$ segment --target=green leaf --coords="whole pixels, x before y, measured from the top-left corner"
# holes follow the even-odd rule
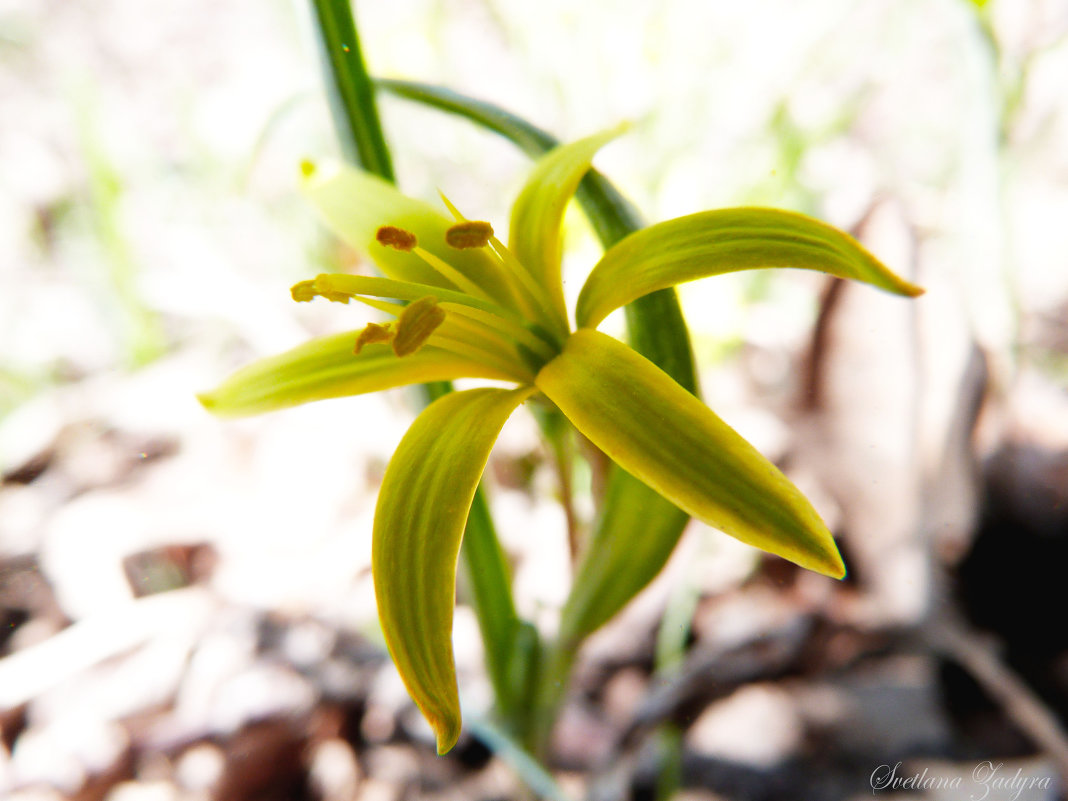
[[[342,146],[348,157],[370,172],[392,182],[394,178],[391,158],[382,132],[375,102],[373,86],[363,59],[351,6],[351,0],[313,0],[312,5],[314,9],[324,65],[324,76],[335,124]]]
[[[538,157],[558,147],[561,143],[554,136],[524,119],[494,104],[465,95],[445,87],[415,82],[386,79],[376,79],[376,86],[395,95],[462,117],[509,140],[531,157]],[[576,195],[603,246],[609,247],[627,234],[641,227],[639,216],[635,209],[603,174],[591,168],[579,184]]]
[[[536,385],[555,403],[579,430],[623,468],[693,516],[749,544],[826,575],[839,578],[846,572],[831,535],[805,497],[778,469],[704,405],[648,361],[618,341],[589,328],[573,333],[561,355],[545,366],[537,376]]]
[[[496,533],[484,493],[477,492],[473,501],[464,533],[461,550],[460,565],[470,604],[475,611],[483,641],[487,671],[494,689],[494,694],[499,714],[507,721],[516,715],[521,701],[511,676],[513,651],[521,626],[512,597],[509,565]]]
[[[538,799],[549,801],[573,801],[562,790],[551,773],[547,770],[507,732],[486,719],[476,719],[470,723],[471,729],[489,748],[494,754],[511,767]]]
[[[560,638],[563,642],[576,643],[608,621],[660,572],[674,549],[690,516],[622,469],[611,471],[602,512],[593,537],[577,569],[571,591],[561,613]]]
[[[305,164],[302,189],[328,227],[347,244],[372,258],[386,276],[395,279],[445,288],[456,288],[416,253],[385,246],[376,240],[377,231],[384,226],[392,226],[414,234],[419,246],[454,268],[500,303],[511,305],[513,296],[508,280],[496,262],[481,248],[458,250],[446,245],[446,231],[456,223],[425,203],[408,197],[382,179],[342,165],[322,169]]]
[[[313,340],[279,355],[260,360],[237,371],[214,390],[198,395],[199,400],[210,411],[221,416],[240,416],[253,415],[319,400],[366,393],[411,384],[468,377],[478,377],[510,380],[509,376],[473,360],[430,346],[403,358],[396,356],[388,345],[367,345],[358,356],[352,352],[359,331],[353,331]]]
[[[455,743],[460,731],[460,712],[451,639],[457,558],[472,499],[496,438],[511,412],[535,391],[528,387],[515,390],[479,389],[453,393],[438,399],[420,414],[398,446],[385,473],[376,509],[372,549],[372,566],[380,621],[392,658],[411,695],[435,731],[439,753],[446,753]]]
[[[813,218],[791,212],[760,208],[734,208],[699,213],[659,223],[630,235],[608,250],[589,276],[576,304],[576,316],[578,327],[596,327],[611,311],[648,293],[696,279],[746,269],[784,267],[822,271],[839,277],[862,281],[898,294],[917,296],[923,289],[895,275],[849,235]]]
[[[618,129],[590,137],[556,148],[537,162],[513,206],[509,230],[509,248],[539,284],[550,292],[555,314],[567,329],[567,316],[561,278],[561,227],[565,210],[582,178],[590,168],[593,157],[601,147],[622,131]]]

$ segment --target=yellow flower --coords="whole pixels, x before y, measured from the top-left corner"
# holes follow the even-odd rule
[[[745,542],[834,578],[846,573],[832,536],[807,500],[782,473],[703,404],[636,351],[595,329],[610,312],[650,292],[695,279],[742,269],[780,267],[814,269],[913,297],[923,291],[893,274],[849,236],[814,219],[773,209],[741,208],[704,212],[653,225],[620,240],[594,267],[580,293],[571,328],[561,280],[561,226],[564,210],[597,150],[616,134],[612,131],[558,148],[539,160],[512,209],[508,246],[496,238],[487,223],[467,220],[447,201],[452,220],[374,177],[344,167],[328,172],[305,168],[305,190],[335,233],[376,260],[385,278],[326,274],[293,287],[294,299],[357,300],[395,316],[396,322],[317,340],[244,368],[200,400],[219,415],[253,414],[325,398],[359,394],[409,384],[471,377],[514,381],[515,389],[481,388],[449,394],[425,408],[402,439],[384,475],[375,515],[372,564],[380,619],[388,648],[411,694],[436,732],[439,753],[450,749],[460,733],[460,714],[451,639],[457,555],[472,499],[498,433],[515,408],[535,395],[556,407],[615,462],[689,514]]]

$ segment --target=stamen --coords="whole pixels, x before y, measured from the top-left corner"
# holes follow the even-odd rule
[[[457,222],[462,222],[466,220],[465,216],[457,208],[440,189],[438,193],[444,204]]]
[[[300,169],[304,178],[309,178],[316,172],[316,166],[311,160],[302,160],[300,164]]]
[[[308,302],[319,296],[323,297],[330,301],[348,304],[350,298],[349,294],[339,292],[328,289],[321,289],[315,280],[307,280],[296,283],[290,290],[292,299],[297,302]]]
[[[461,291],[471,296],[485,300],[491,300],[489,295],[470,279],[457,269],[434,254],[420,247],[414,247],[413,252]]]
[[[384,246],[391,247],[399,251],[410,252],[417,244],[417,239],[414,234],[403,229],[393,226],[381,226],[376,233],[376,241]]]
[[[436,297],[428,296],[415,301],[406,306],[398,317],[392,344],[394,352],[397,356],[401,357],[417,352],[439,325],[446,319],[446,312],[439,307]]]
[[[391,324],[380,325],[372,322],[367,325],[360,333],[357,338],[354,348],[354,353],[359,354],[364,346],[368,344],[374,344],[390,342],[394,338],[395,334],[391,329]]]
[[[490,223],[482,221],[466,221],[450,227],[446,232],[446,241],[449,246],[458,249],[478,248],[485,247],[491,240],[493,236],[493,229]]]
[[[309,302],[317,296],[314,280],[306,280],[293,285],[290,290],[292,299],[297,302]]]

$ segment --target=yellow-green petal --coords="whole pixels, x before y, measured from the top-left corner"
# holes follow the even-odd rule
[[[561,226],[565,210],[579,183],[590,167],[593,157],[602,146],[622,132],[622,127],[611,131],[592,136],[556,148],[537,161],[524,187],[512,208],[509,233],[509,249],[539,284],[549,292],[557,320],[566,322],[567,316],[561,279]]]
[[[709,409],[649,361],[621,343],[593,329],[582,329],[571,336],[561,354],[538,373],[536,384],[588,438],[619,465],[691,515],[747,543],[780,556],[799,565],[836,578],[843,577],[845,569],[830,532],[802,493],[769,461]]]
[[[379,616],[388,648],[407,689],[434,730],[439,754],[450,750],[459,736],[461,721],[451,637],[457,556],[472,499],[496,438],[511,412],[535,390],[530,386],[515,390],[479,389],[453,393],[440,398],[422,412],[401,441],[385,473],[376,508],[372,549],[372,566]]]
[[[447,262],[500,303],[512,303],[512,294],[506,277],[490,256],[480,249],[457,250],[446,245],[446,233],[455,223],[427,204],[407,197],[386,181],[362,171],[344,166],[326,167],[305,173],[302,188],[329,228],[349,245],[374,259],[384,274],[391,278],[438,287],[453,288],[453,283],[448,281],[415,253],[380,244],[375,238],[380,227],[392,226],[415,235],[418,246]]]
[[[430,346],[404,358],[396,356],[387,344],[368,344],[357,355],[353,353],[360,331],[351,332],[316,339],[281,354],[260,360],[237,371],[214,390],[198,395],[199,400],[209,411],[222,416],[248,416],[324,399],[367,393],[404,385],[471,377],[511,380],[511,376],[474,360]]]
[[[728,272],[759,268],[799,268],[825,272],[843,278],[858,280],[898,294],[916,297],[925,290],[894,274],[848,234],[811,217],[787,211],[763,208],[732,208],[698,213],[656,224],[629,235],[607,251],[589,275],[576,304],[576,320],[579,327],[596,327],[610,312],[646,294],[681,283]]]

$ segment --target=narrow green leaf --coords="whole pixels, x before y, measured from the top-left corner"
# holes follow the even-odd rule
[[[561,279],[561,227],[565,210],[583,176],[589,170],[593,156],[605,144],[621,132],[617,129],[590,137],[556,148],[536,163],[512,209],[509,233],[509,248],[540,285],[550,291],[555,313],[567,329],[567,315]]]
[[[589,546],[578,566],[572,588],[561,614],[560,637],[562,641],[576,644],[610,619],[659,573],[674,549],[689,518],[687,514],[646,485],[618,467],[611,472],[602,512]]]
[[[416,82],[385,79],[378,79],[374,82],[380,88],[393,94],[464,118],[511,141],[525,153],[535,158],[547,153],[560,145],[559,139],[524,119],[494,104],[464,95],[448,88]],[[603,246],[609,247],[624,236],[641,227],[642,223],[632,204],[624,198],[607,178],[596,170],[590,169],[579,185],[576,195]]]
[[[496,533],[484,493],[480,491],[474,497],[462,542],[460,564],[471,604],[478,620],[484,647],[487,672],[494,689],[495,700],[502,719],[510,721],[516,714],[521,702],[510,674],[513,650],[521,624],[512,599],[510,568]]]
[[[536,385],[555,403],[579,430],[623,468],[693,516],[749,544],[831,577],[841,578],[846,572],[831,535],[805,497],[778,469],[704,405],[647,360],[619,342],[590,328],[573,333],[561,355],[545,366],[537,376]]]
[[[512,767],[526,785],[536,794],[537,798],[549,801],[572,801],[559,786],[553,776],[507,732],[485,719],[477,719],[471,722],[471,728],[475,735],[487,745],[499,758]]]
[[[380,621],[393,661],[413,698],[435,731],[439,754],[449,751],[459,736],[461,721],[451,640],[457,558],[472,499],[493,445],[508,415],[535,390],[528,387],[515,390],[477,389],[449,394],[435,401],[420,414],[398,446],[385,473],[376,509],[372,549],[372,566]]]
[[[327,92],[342,148],[348,157],[366,170],[391,182],[394,178],[392,163],[382,130],[375,103],[373,84],[367,72],[351,8],[351,0],[313,0]]]
[[[699,213],[656,224],[630,235],[608,250],[589,276],[576,304],[576,317],[579,327],[596,327],[611,311],[648,293],[696,279],[746,269],[784,267],[822,271],[843,278],[859,280],[898,294],[917,296],[923,289],[895,275],[849,235],[811,217],[781,210],[758,208],[733,208]]]
[[[347,244],[372,258],[387,277],[427,285],[456,289],[451,283],[415,252],[379,244],[376,237],[380,227],[389,226],[414,234],[419,246],[454,268],[500,303],[511,304],[513,295],[508,280],[499,266],[482,248],[459,250],[446,245],[446,232],[456,223],[426,203],[407,197],[386,181],[342,165],[323,168],[305,165],[302,189],[328,227]]]
[[[359,331],[353,331],[313,340],[284,353],[260,360],[236,372],[215,389],[197,396],[209,411],[221,416],[248,416],[319,400],[361,394],[411,384],[468,377],[478,377],[510,380],[509,376],[473,360],[430,346],[403,358],[396,356],[387,344],[367,345],[358,356],[352,352]]]

